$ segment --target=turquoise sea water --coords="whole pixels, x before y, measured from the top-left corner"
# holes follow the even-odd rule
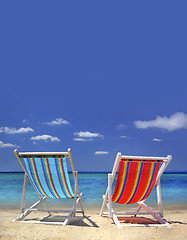
[[[165,208],[176,208],[174,209],[187,208],[187,173],[180,174],[178,173],[169,174],[165,173],[161,178],[162,194],[163,204]],[[79,173],[78,177],[78,181],[80,190],[83,194],[83,203],[85,207],[96,207],[100,208],[102,201],[102,195],[105,193],[107,185],[107,173]],[[0,173],[0,208],[19,208],[21,200],[23,185],[24,173]],[[27,190],[27,203],[31,204],[38,200],[38,197],[30,183],[29,182]],[[147,200],[153,206],[156,202],[156,187]],[[69,202],[66,200],[51,200],[50,204],[55,204],[56,206],[60,206],[62,202],[60,201],[64,201]],[[72,181],[72,174],[70,174],[70,181]]]

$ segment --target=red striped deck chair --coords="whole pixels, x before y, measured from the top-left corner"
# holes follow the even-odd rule
[[[20,211],[20,216],[14,220],[22,221],[28,214],[34,211],[48,212],[50,217],[52,214],[52,212],[62,212],[69,213],[65,220],[60,222],[58,221],[39,221],[39,223],[54,224],[67,225],[72,217],[74,217],[77,213],[81,213],[84,215],[81,198],[82,194],[79,190],[78,183],[78,172],[74,170],[74,167],[72,158],[71,149],[68,149],[68,152],[20,152],[16,149],[14,152],[22,167],[25,173],[24,178],[23,190]],[[68,199],[73,199],[72,202],[73,206],[71,210],[63,209],[49,209],[46,204],[46,200],[47,198],[57,199],[61,198]],[[26,194],[28,179],[40,199],[30,207],[26,209]],[[66,161],[66,159],[69,159],[73,176],[74,182],[74,192],[72,189],[70,182]],[[77,210],[77,205],[79,202],[81,210]],[[41,209],[41,204],[43,206]]]
[[[103,197],[103,203],[101,209],[100,215],[107,215],[112,218],[116,225],[120,228],[122,227],[120,220],[125,218],[121,216],[129,215],[133,215],[135,217],[139,214],[149,214],[153,216],[157,221],[159,225],[162,224],[169,225],[163,218],[163,214],[161,192],[161,187],[160,180],[161,176],[172,158],[169,154],[167,157],[151,157],[129,156],[124,156],[118,153],[113,167],[112,173],[108,173],[108,185],[106,193]],[[154,211],[144,203],[149,196],[153,189],[156,184],[157,188],[157,192],[158,212]],[[112,205],[116,203],[121,204],[132,204],[137,203],[138,205],[135,212],[115,212]],[[117,171],[118,169],[118,174],[116,184],[114,189],[112,192],[112,186]],[[104,208],[106,205],[108,209],[108,212],[104,212]],[[131,226],[136,226],[135,224],[131,224]],[[140,211],[143,208],[144,212]]]

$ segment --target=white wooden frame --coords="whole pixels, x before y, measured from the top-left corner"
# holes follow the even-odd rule
[[[111,217],[118,228],[122,228],[122,226],[119,221],[117,217],[117,215],[133,215],[134,217],[137,215],[151,215],[161,224],[152,224],[153,227],[154,226],[168,225],[168,224],[163,218],[163,209],[162,205],[161,188],[160,178],[163,173],[168,165],[172,158],[171,154],[166,157],[156,157],[134,156],[127,156],[123,155],[120,153],[118,153],[115,160],[112,172],[108,174],[108,186],[105,195],[103,195],[103,202],[100,213],[100,216],[107,215],[110,219]],[[156,160],[163,160],[163,162],[159,170],[156,181],[157,190],[157,194],[158,210],[157,212],[154,211],[149,207],[145,204],[145,200],[143,201],[138,202],[138,206],[135,212],[116,212],[113,210],[112,203],[112,186],[118,167],[119,163],[121,159],[133,159]],[[128,226],[145,226],[146,225],[135,224],[130,224],[132,225],[125,225]],[[107,206],[108,212],[104,212],[104,207]],[[139,212],[142,207],[146,212]],[[146,226],[152,226],[151,225],[151,224],[147,225],[147,223]]]
[[[76,213],[82,213],[84,217],[84,211],[83,209],[81,197],[82,197],[82,193],[80,193],[78,183],[78,173],[74,168],[72,156],[70,147],[67,152],[18,152],[17,148],[14,151],[15,154],[22,167],[23,168],[25,173],[24,178],[22,197],[20,209],[20,215],[14,220],[12,221],[21,221],[28,215],[32,212],[34,211],[43,212],[48,212],[50,216],[54,211],[55,213],[60,212],[69,213],[67,217],[64,222],[49,222],[41,221],[43,222],[27,221],[30,223],[37,223],[50,224],[67,225],[69,222],[71,218],[76,216]],[[47,197],[41,197],[33,184],[25,167],[24,161],[18,156],[22,156],[23,155],[53,155],[63,155],[65,158],[69,158],[72,171],[75,185],[74,190],[74,203],[72,209],[68,210],[64,210],[50,209],[47,206],[45,201]],[[28,208],[25,208],[26,204],[26,195],[28,179],[29,179],[31,183],[39,198],[39,201],[38,201]],[[41,203],[42,203],[45,209],[40,209],[36,207]],[[79,202],[81,210],[77,210],[77,206]]]

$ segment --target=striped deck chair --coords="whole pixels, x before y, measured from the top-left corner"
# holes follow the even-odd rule
[[[112,173],[108,173],[108,185],[106,193],[103,197],[103,203],[101,209],[100,216],[107,214],[114,221],[118,228],[121,228],[122,226],[119,220],[123,217],[117,217],[117,215],[123,216],[126,215],[133,215],[135,218],[137,214],[150,214],[157,220],[159,225],[162,224],[169,225],[163,218],[163,214],[161,193],[161,189],[160,178],[172,158],[169,154],[167,157],[151,157],[129,156],[122,156],[121,153],[118,153],[113,167]],[[153,189],[156,183],[157,189],[157,193],[158,211],[156,212],[146,205],[145,201],[148,197]],[[112,207],[112,203],[125,204],[129,204],[138,203],[138,206],[135,212],[115,212]],[[119,168],[118,175],[115,188],[112,195],[112,186],[116,173],[118,169],[118,164]],[[108,212],[104,212],[104,208],[106,205],[108,209]],[[147,212],[141,212],[140,210],[142,208]],[[130,226],[135,226],[135,223]]]
[[[20,152],[20,154],[17,149],[14,152],[22,167],[25,173],[24,180],[22,197],[20,211],[20,216],[13,221],[19,220],[20,221],[24,219],[28,214],[34,211],[41,211],[48,212],[50,216],[52,212],[70,212],[64,222],[60,222],[40,221],[39,223],[68,225],[71,217],[76,215],[77,212],[84,214],[81,199],[82,193],[80,194],[79,190],[77,177],[78,173],[74,169],[73,161],[72,158],[71,149],[68,149],[68,152]],[[54,199],[59,198],[74,199],[73,206],[71,210],[59,210],[49,209],[46,204],[46,198],[52,198]],[[25,208],[26,204],[26,194],[27,186],[28,178],[39,198],[39,200],[29,208]],[[73,191],[71,186],[66,163],[66,158],[69,159],[73,175],[75,186]],[[38,205],[41,203],[43,204],[43,208],[38,209]],[[81,210],[77,210],[77,204],[80,203]]]

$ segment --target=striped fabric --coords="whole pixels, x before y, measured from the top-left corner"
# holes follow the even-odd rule
[[[160,165],[163,161],[161,160],[151,160],[121,159],[119,167],[119,171],[115,189],[112,197],[112,201],[121,204],[131,204],[136,203],[142,200],[145,200],[150,194],[152,190],[155,185],[158,172]]]
[[[73,198],[74,196],[70,183],[67,167],[66,163],[66,159],[61,156],[22,156],[23,161],[24,161],[27,172],[32,182],[32,183],[37,191],[41,196],[45,196],[49,198]]]

